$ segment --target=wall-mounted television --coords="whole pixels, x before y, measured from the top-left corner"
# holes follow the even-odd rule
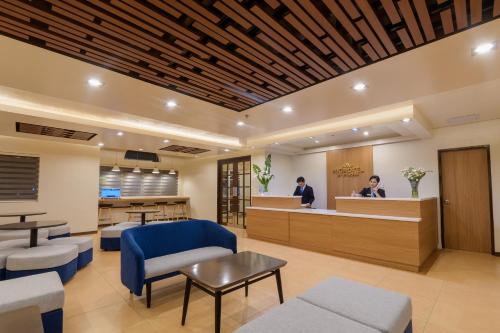
[[[101,188],[100,198],[120,198],[121,196],[121,189],[119,188]]]

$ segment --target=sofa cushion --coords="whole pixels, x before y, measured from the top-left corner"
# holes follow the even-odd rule
[[[122,231],[132,228],[136,227],[141,224],[139,223],[134,222],[134,224],[119,224],[112,226],[105,227],[101,229],[101,238],[120,238],[121,236]]]
[[[303,294],[298,296],[299,299],[333,312],[350,319],[364,324],[385,333],[399,333],[404,332],[411,319],[412,311],[410,297],[394,292],[339,278],[332,278],[314,287]]]
[[[23,249],[21,248],[4,248],[0,249],[0,269],[4,269],[6,266],[7,257],[14,253],[18,252],[19,251],[23,251]]]
[[[93,240],[91,237],[79,236],[70,236],[72,237],[57,238],[50,240],[45,244],[50,245],[77,245],[78,247],[78,252],[81,253],[93,248]]]
[[[321,308],[299,299],[292,299],[275,308],[266,312],[261,316],[239,328],[235,333],[307,333],[311,332],[318,333],[380,333],[380,331]]]
[[[39,306],[41,314],[51,311],[62,308],[64,304],[64,289],[58,274],[55,272],[47,272],[49,273],[38,274],[4,281],[0,282],[0,313],[29,306]]]
[[[207,260],[229,255],[233,253],[231,250],[221,247],[214,246],[210,247],[205,247],[176,253],[153,258],[145,260],[145,278],[147,279],[163,275],[177,271],[182,267],[198,263]]]
[[[15,253],[8,257],[6,266],[7,270],[11,271],[34,270],[58,267],[67,264],[78,257],[78,247],[75,245],[55,245],[51,246],[41,246],[29,248]]]
[[[59,226],[48,228],[48,237],[51,238],[63,235],[70,234],[70,227],[67,225],[62,225],[60,226]]]
[[[9,248],[29,248],[30,243],[30,239],[12,239],[10,240],[0,241],[0,249]],[[41,245],[46,245],[48,241],[47,239],[43,238],[38,238],[38,242],[36,243],[40,246]]]

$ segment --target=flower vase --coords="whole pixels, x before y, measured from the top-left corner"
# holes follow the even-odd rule
[[[418,188],[419,184],[419,181],[415,180],[410,180],[411,190],[411,197],[414,198],[418,198],[419,196]]]
[[[267,195],[269,191],[268,186],[262,185],[264,184],[259,184],[259,193],[262,197],[263,196]]]

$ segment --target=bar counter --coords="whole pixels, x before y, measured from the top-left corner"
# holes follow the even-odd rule
[[[396,198],[387,200],[381,199],[337,197],[337,210],[315,209],[290,209],[263,207],[247,207],[247,235],[252,238],[368,262],[411,271],[420,271],[433,256],[438,244],[437,225],[437,198],[412,199]]]

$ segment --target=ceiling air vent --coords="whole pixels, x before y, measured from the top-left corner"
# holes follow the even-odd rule
[[[452,125],[458,125],[479,121],[480,117],[480,115],[478,114],[470,114],[466,115],[458,116],[450,118],[449,118],[446,120],[447,124]]]
[[[183,153],[190,154],[198,154],[202,153],[207,152],[210,150],[201,148],[184,146],[178,145],[171,145],[166,147],[160,149],[160,150],[167,151]]]
[[[27,133],[31,134],[49,136],[63,138],[78,140],[89,141],[98,134],[92,133],[86,132],[67,129],[63,129],[54,127],[31,124],[20,122],[16,122],[16,132]]]
[[[156,153],[140,151],[127,150],[125,153],[125,159],[133,160],[148,161],[155,162],[159,162],[159,158],[157,154]]]

